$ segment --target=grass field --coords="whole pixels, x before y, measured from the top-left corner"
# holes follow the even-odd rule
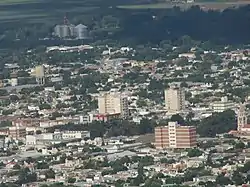
[[[35,0],[0,0],[0,5],[5,5],[18,4],[29,3],[33,3],[37,1]]]
[[[226,1],[222,2],[222,1],[220,2],[206,2],[188,3],[184,3],[186,4],[180,3],[169,3],[171,2],[153,4],[149,4],[133,5],[119,6],[119,8],[132,9],[164,9],[171,8],[175,6],[177,6],[181,8],[182,9],[187,9],[193,6],[197,5],[204,9],[215,9],[222,10],[228,8],[241,6],[245,5],[250,4],[250,1]]]
[[[70,16],[76,14],[84,14],[88,11],[91,11],[96,8],[90,5],[85,5],[84,0],[0,0],[0,23],[15,22],[20,21],[28,23],[38,23],[51,22],[62,23],[64,17],[66,13]]]
[[[5,23],[22,21],[28,23],[41,23],[45,22],[56,23],[61,23],[66,13],[69,17],[69,20],[71,15],[80,15],[84,16],[89,14],[88,11],[93,13],[98,6],[103,0],[41,0],[0,0],[0,23]],[[223,9],[236,6],[249,4],[250,0],[244,0],[229,2],[231,0],[218,0],[215,2],[202,2],[181,4],[165,3],[153,4],[131,5],[122,6],[118,6],[119,8],[130,9],[156,9],[171,8],[178,5],[182,9],[187,9],[194,5],[198,5],[205,9]],[[225,2],[217,2],[219,1],[227,1]],[[205,0],[199,0],[202,1],[207,1]]]

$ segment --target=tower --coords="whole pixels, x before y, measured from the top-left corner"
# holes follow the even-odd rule
[[[240,104],[239,111],[238,109],[237,116],[237,129],[238,131],[242,131],[242,129],[247,123],[247,119],[246,108],[244,104]]]
[[[38,66],[36,66],[35,71],[36,82],[41,85],[45,84],[45,73],[44,66],[42,65]]]
[[[179,112],[184,110],[185,108],[185,91],[181,87],[174,85],[169,88],[165,90],[165,102],[166,108],[168,112]]]
[[[118,92],[107,92],[109,93],[104,93],[99,96],[98,99],[98,105],[99,113],[102,114],[115,114],[120,113],[121,115],[121,117],[125,118],[129,116],[128,99],[126,95]]]

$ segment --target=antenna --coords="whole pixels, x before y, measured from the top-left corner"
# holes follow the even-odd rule
[[[64,17],[64,25],[68,25],[69,23],[69,21],[66,14]]]

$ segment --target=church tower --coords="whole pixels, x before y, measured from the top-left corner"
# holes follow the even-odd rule
[[[242,131],[242,129],[247,123],[247,119],[246,108],[244,104],[240,104],[240,107],[237,114],[237,129],[238,131]]]

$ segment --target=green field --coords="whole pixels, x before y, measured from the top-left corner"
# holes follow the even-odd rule
[[[86,0],[29,0],[0,0],[0,23],[13,22],[20,21],[28,23],[42,23],[46,22],[55,23],[61,23],[66,13],[69,13],[69,16],[77,14],[84,14],[88,11],[92,11],[95,7],[91,5],[85,5]]]
[[[6,5],[17,4],[28,3],[32,3],[37,1],[35,0],[0,0],[0,5]]]
[[[134,5],[130,5],[118,6],[118,8],[133,9],[163,9],[170,8],[174,6],[183,6],[182,4],[178,4],[164,3],[159,3],[155,4],[148,4]]]
[[[45,22],[51,24],[62,23],[64,15],[69,14],[69,19],[71,19],[70,16],[81,15],[82,17],[95,14],[95,9],[106,4],[103,0],[0,0],[0,23],[16,22],[29,23],[43,23]],[[120,6],[119,7],[119,3],[125,4],[121,1],[114,1],[110,0],[108,3],[112,2],[111,4],[120,8],[129,9],[162,9],[171,8],[178,5],[182,9],[187,9],[194,5],[198,5],[203,8],[214,9],[223,9],[235,6],[248,4],[250,1],[238,1],[230,2],[226,0],[218,0],[215,2],[202,2],[205,0],[200,0],[200,2],[180,4],[182,3],[176,4],[168,2],[153,4],[130,5],[131,1],[125,3],[129,5]],[[227,1],[225,2],[217,2],[219,1]]]
[[[187,9],[191,7],[191,6],[195,6],[197,5],[203,8],[208,9],[219,9],[219,10],[232,7],[236,7],[245,5],[250,4],[250,1],[224,1],[212,2],[210,1],[206,2],[202,1],[204,2],[186,3],[171,3],[169,2],[163,3],[149,4],[133,5],[118,6],[119,8],[130,9],[163,9],[172,8],[175,6],[177,6],[181,8],[182,9]]]

